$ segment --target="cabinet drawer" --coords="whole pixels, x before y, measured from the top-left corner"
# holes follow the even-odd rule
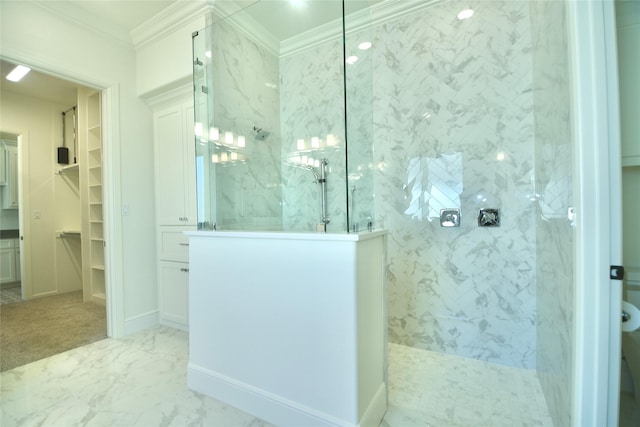
[[[10,248],[14,248],[14,245],[15,239],[0,239],[0,249]]]
[[[188,262],[189,256],[188,237],[184,235],[182,231],[160,231],[159,246],[160,244],[160,258],[163,260],[167,260],[184,262]]]

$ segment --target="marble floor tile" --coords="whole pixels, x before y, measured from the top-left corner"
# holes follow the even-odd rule
[[[389,343],[389,408],[383,423],[383,427],[426,426],[434,427],[505,426],[553,426],[535,371],[508,367],[471,359],[428,351]]]
[[[0,426],[187,426],[264,427],[270,424],[211,398],[189,390],[186,383],[188,355],[188,333],[165,327],[158,327],[120,340],[107,339],[14,369],[0,374]],[[382,423],[382,427],[497,426],[551,426],[535,372],[493,365],[483,362],[390,344],[389,349],[389,409]]]

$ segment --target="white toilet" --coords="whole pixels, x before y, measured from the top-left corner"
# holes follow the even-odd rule
[[[640,405],[640,330],[635,330],[634,332],[622,332],[622,351],[629,369],[633,382],[634,394],[634,398],[637,404]],[[624,290],[624,300],[640,308],[640,270],[630,270],[626,272],[626,278]]]

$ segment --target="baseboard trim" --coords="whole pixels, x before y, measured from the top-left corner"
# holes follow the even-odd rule
[[[130,335],[139,332],[143,330],[148,329],[159,324],[159,314],[158,310],[155,310],[136,316],[124,320],[124,335]]]
[[[360,420],[359,427],[378,427],[380,424],[387,410],[387,394],[386,385],[382,383],[362,416]]]
[[[289,426],[322,427],[334,426],[345,427],[361,427],[378,426],[386,410],[386,389],[383,383],[365,412],[360,423],[355,423],[339,419],[328,414],[300,404],[242,382],[233,379],[189,362],[188,369],[188,384],[189,388],[212,397],[251,414],[261,419],[279,426],[285,427]]]

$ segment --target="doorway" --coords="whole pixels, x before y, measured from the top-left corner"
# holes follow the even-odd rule
[[[83,86],[32,70],[21,85],[2,84],[3,110],[3,130],[17,136],[18,178],[19,205],[15,207],[16,223],[1,222],[0,228],[7,226],[18,230],[22,296],[24,302],[43,302],[60,303],[63,296],[70,297],[64,303],[68,310],[73,306],[87,308],[87,303],[99,306],[97,321],[94,312],[89,323],[102,323],[97,338],[107,337],[106,316],[106,293],[102,197],[102,93],[99,89]],[[73,335],[84,322],[80,320],[74,324],[64,327],[66,337]],[[60,157],[58,148],[66,145],[70,155]],[[7,68],[14,64],[2,60],[3,78]],[[80,340],[77,345],[87,344]]]

